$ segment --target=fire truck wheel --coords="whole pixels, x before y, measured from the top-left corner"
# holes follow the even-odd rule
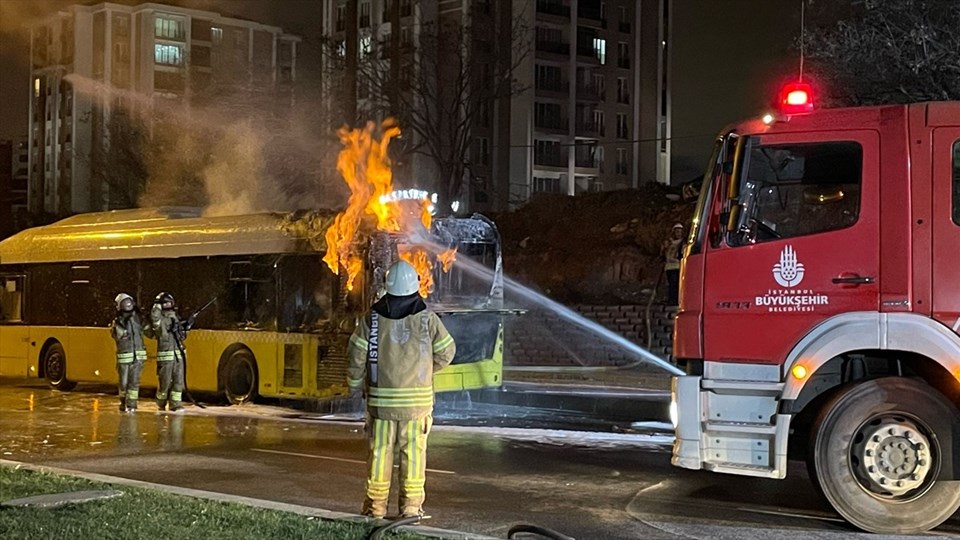
[[[258,377],[256,361],[251,351],[242,347],[234,350],[222,361],[220,371],[220,385],[223,390],[224,396],[230,404],[235,405],[253,401],[258,396]]]
[[[66,358],[64,350],[62,346],[59,342],[52,342],[45,351],[42,362],[44,375],[50,386],[61,391],[68,391],[72,389],[76,386],[76,382],[68,380],[66,376]]]
[[[938,480],[942,461],[941,441],[951,441],[951,421],[958,413],[956,408],[933,388],[919,380],[896,377],[888,377],[861,382],[842,390],[822,408],[811,432],[810,475],[834,509],[855,526],[870,532],[888,534],[916,534],[940,525],[960,507],[960,482]]]

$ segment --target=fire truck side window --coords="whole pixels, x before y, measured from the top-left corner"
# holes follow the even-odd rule
[[[732,245],[742,245],[813,234],[845,228],[855,224],[859,215],[863,147],[857,142],[837,142],[781,145],[761,145],[754,139],[748,147],[742,167],[738,202],[740,213],[737,227],[730,231],[728,242]]]
[[[960,139],[953,144],[953,155],[952,168],[953,186],[952,209],[953,220],[955,224],[960,225]]]

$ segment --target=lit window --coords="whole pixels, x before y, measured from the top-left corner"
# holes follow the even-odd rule
[[[174,40],[185,40],[185,35],[184,22],[181,20],[157,16],[155,19],[155,38]]]
[[[600,38],[593,38],[593,46],[594,52],[601,65],[605,64],[605,40]]]
[[[223,29],[218,27],[214,27],[210,30],[212,30],[212,39],[213,43],[221,43],[223,36]]]
[[[172,65],[177,66],[182,64],[183,60],[182,48],[177,45],[159,44],[155,44],[155,63],[163,65]]]

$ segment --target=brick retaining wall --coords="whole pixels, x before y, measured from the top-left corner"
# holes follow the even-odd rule
[[[505,333],[506,348],[505,365],[581,366],[618,366],[632,363],[636,357],[608,340],[567,320],[548,310],[532,310],[523,315],[507,319]],[[598,305],[575,305],[569,307],[588,320],[595,322],[643,348],[647,346],[646,305],[633,304],[616,306]],[[664,357],[670,355],[669,338],[675,309],[655,304],[651,310],[654,343],[653,352]]]

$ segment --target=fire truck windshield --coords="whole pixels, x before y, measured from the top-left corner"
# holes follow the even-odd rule
[[[862,160],[862,148],[857,142],[834,142],[799,144],[764,145],[756,138],[748,138],[746,150],[741,161],[737,197],[730,202],[739,208],[734,213],[737,221],[728,233],[727,242],[733,246],[818,233],[848,227],[855,223],[859,215]]]

